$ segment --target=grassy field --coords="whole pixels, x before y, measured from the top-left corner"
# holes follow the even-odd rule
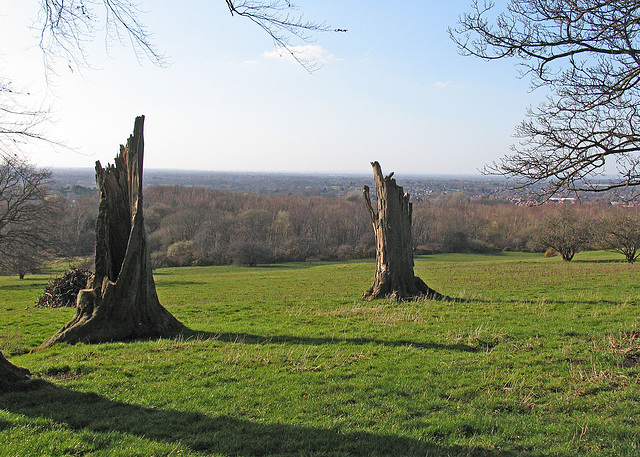
[[[209,267],[158,270],[155,277],[161,302],[190,329],[179,338],[95,345],[61,345],[33,354],[27,352],[50,336],[73,315],[73,309],[39,309],[32,306],[49,278],[0,278],[0,348],[11,361],[48,381],[42,389],[0,395],[0,455],[142,455],[431,456],[640,456],[640,299],[639,268],[620,261],[622,256],[605,253],[583,253],[570,263],[529,254],[427,256],[416,260],[416,273],[435,289],[447,295],[469,299],[466,303],[360,301],[361,294],[373,281],[373,261],[288,264],[253,268]]]

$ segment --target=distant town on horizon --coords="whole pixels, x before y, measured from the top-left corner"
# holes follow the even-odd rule
[[[144,186],[199,186],[217,190],[264,194],[309,195],[354,197],[361,194],[364,184],[374,188],[373,175],[351,173],[309,172],[257,172],[207,171],[176,169],[159,169],[147,168],[144,173]],[[472,199],[490,199],[520,201],[529,201],[530,191],[519,189],[513,189],[513,182],[501,176],[489,175],[437,175],[395,174],[398,183],[416,201],[456,194]],[[69,189],[75,185],[90,189],[95,188],[95,169],[88,168],[51,168],[54,189]],[[609,202],[629,197],[630,191],[622,197],[611,192],[580,195],[581,199],[591,201],[605,201]],[[571,201],[575,195],[560,195],[554,200]]]

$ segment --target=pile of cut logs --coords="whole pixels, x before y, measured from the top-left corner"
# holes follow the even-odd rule
[[[49,282],[43,293],[39,298],[36,307],[49,308],[72,307],[76,306],[76,300],[79,291],[86,288],[88,279],[92,276],[93,272],[87,269],[74,268],[70,270],[62,276]]]

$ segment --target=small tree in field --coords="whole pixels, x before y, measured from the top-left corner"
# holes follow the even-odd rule
[[[17,274],[20,280],[25,279],[27,274],[34,274],[41,271],[47,257],[46,253],[31,246],[22,246],[9,257],[2,260],[2,272],[9,274]]]
[[[551,248],[560,253],[564,261],[570,261],[574,258],[575,253],[587,247],[592,239],[592,231],[588,222],[579,216],[576,211],[569,208],[562,208],[558,213],[549,215],[543,219],[537,229],[536,239],[537,243],[542,249]]]
[[[605,220],[603,224],[603,241],[605,249],[620,253],[624,255],[627,262],[633,264],[640,253],[640,217],[636,211],[632,212],[622,211],[614,216]]]
[[[18,273],[22,279],[26,273],[37,271],[46,253],[51,250],[53,237],[54,218],[58,209],[57,201],[50,198],[47,188],[51,172],[37,169],[25,161],[12,157],[0,158],[0,270],[10,273]]]

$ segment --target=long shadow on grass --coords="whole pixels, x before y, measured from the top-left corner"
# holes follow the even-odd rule
[[[577,263],[592,263],[596,264],[607,263],[629,263],[624,259],[603,259],[599,260],[593,259],[594,260],[584,259],[573,259],[572,262]]]
[[[34,288],[34,286],[46,285],[48,281],[44,280],[40,282],[28,281],[20,284],[10,285],[1,285],[0,290],[11,291],[15,291],[30,290]]]
[[[572,300],[561,300],[553,298],[543,297],[538,297],[540,298],[502,299],[498,298],[492,301],[487,302],[494,303],[527,304],[533,304],[541,302],[544,302],[548,304],[559,305],[571,305],[582,304],[586,305],[599,306],[603,305],[610,306],[634,305],[638,302],[635,300],[623,301],[601,300],[584,300],[580,299]]]
[[[226,416],[210,416],[203,414],[151,408],[114,401],[93,393],[84,393],[48,384],[37,390],[0,395],[0,407],[4,410],[34,418],[45,418],[77,431],[110,434],[110,440],[114,440],[113,433],[135,435],[155,442],[178,443],[192,451],[229,456],[289,455],[356,456],[446,456],[452,455],[506,457],[521,455],[537,457],[543,454],[490,450],[476,447],[454,446],[441,446],[410,438],[364,432],[345,432],[301,425],[267,424]]]
[[[246,344],[257,344],[282,343],[319,346],[320,345],[337,344],[344,343],[358,345],[374,344],[382,346],[415,347],[413,348],[468,352],[478,352],[481,348],[471,346],[463,344],[441,344],[429,342],[419,342],[402,340],[394,341],[366,338],[334,338],[304,337],[283,335],[275,336],[263,336],[245,333],[223,333],[205,332],[188,329],[183,332],[183,336],[187,338],[208,339],[213,339],[225,342],[238,342]]]

